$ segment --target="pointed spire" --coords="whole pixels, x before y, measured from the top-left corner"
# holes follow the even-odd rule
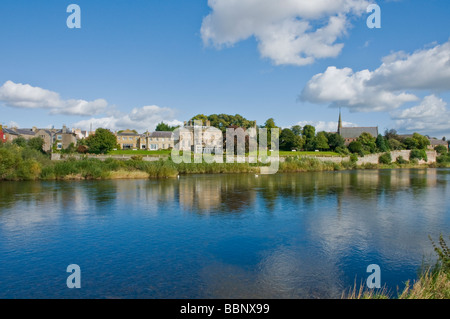
[[[339,109],[339,114],[338,129],[338,134],[341,135],[342,124],[341,109],[340,107]]]

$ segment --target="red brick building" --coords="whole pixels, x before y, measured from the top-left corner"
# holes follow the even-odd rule
[[[6,143],[6,138],[3,132],[3,129],[1,124],[0,127],[0,142],[4,143],[5,141]]]

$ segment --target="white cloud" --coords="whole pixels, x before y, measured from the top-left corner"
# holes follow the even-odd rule
[[[277,65],[288,64],[300,66],[310,64],[319,58],[335,57],[342,51],[343,43],[337,43],[338,39],[345,35],[350,26],[349,18],[353,16],[359,16],[365,11],[370,2],[365,0],[271,0],[209,0],[208,4],[212,11],[203,21],[201,31],[203,42],[207,45],[212,45],[218,48],[225,46],[231,46],[238,42],[254,36],[258,42],[258,46],[262,57],[269,58]]]
[[[40,108],[49,110],[51,114],[79,115],[84,116],[88,116],[98,114],[102,112],[107,108],[108,104],[105,100],[99,99],[92,101],[87,101],[79,99],[62,100],[58,93],[37,87],[34,87],[28,84],[15,83],[11,81],[6,81],[0,88],[0,102],[4,102],[5,105],[12,107],[34,109]]]
[[[424,98],[420,104],[393,114],[392,117],[396,120],[396,124],[402,131],[411,132],[417,132],[425,134],[436,133],[449,133],[450,127],[449,125],[450,121],[450,114],[445,101],[435,95],[431,95]]]
[[[327,68],[326,72],[315,75],[306,85],[301,94],[301,100],[317,103],[329,103],[333,106],[346,107],[352,111],[391,111],[398,108],[406,103],[419,100],[417,96],[411,92],[419,90],[425,91],[450,90],[450,41],[442,45],[436,45],[430,48],[417,51],[412,54],[401,52],[394,53],[384,58],[381,66],[374,71],[366,70],[355,72],[349,68],[339,69],[333,66]]]
[[[138,132],[151,131],[155,129],[158,123],[163,122],[173,126],[178,125],[182,125],[183,123],[175,119],[175,112],[173,109],[165,107],[161,107],[153,105],[138,108],[134,108],[130,113],[126,114],[119,112],[100,118],[92,118],[87,120],[83,120],[73,124],[72,126],[74,127],[88,130],[92,124],[94,130],[100,127],[109,129],[113,131],[128,129],[136,129]]]
[[[428,49],[419,50],[410,55],[403,52],[394,53],[384,58],[383,63],[378,69],[374,71],[368,85],[377,86],[390,90],[403,90],[407,89],[428,90],[440,90],[445,91],[450,90],[450,41],[440,45],[436,45]]]
[[[375,86],[370,86],[366,83],[372,78],[372,72],[365,70],[355,73],[350,68],[338,69],[335,66],[327,68],[326,72],[315,75],[306,85],[301,95],[301,99],[307,101],[315,103],[331,103],[332,106],[346,107],[353,111],[385,111],[393,108],[397,108],[407,102],[416,101],[418,98],[414,95],[403,92],[397,93]]]

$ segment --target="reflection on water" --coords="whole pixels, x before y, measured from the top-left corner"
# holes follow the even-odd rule
[[[252,175],[206,175],[184,176],[179,179],[59,182],[0,182],[0,297],[69,298],[89,297],[104,298],[340,298],[342,291],[367,278],[366,267],[374,263],[381,266],[382,281],[394,290],[408,279],[414,279],[423,258],[433,255],[428,235],[437,238],[440,233],[450,234],[449,188],[450,170],[429,169],[425,170],[380,170],[286,174],[256,177]],[[65,268],[72,263],[80,264],[83,275],[83,288],[76,291],[67,289]]]

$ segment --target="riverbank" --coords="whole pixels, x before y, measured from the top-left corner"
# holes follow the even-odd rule
[[[184,163],[176,164],[169,158],[150,161],[146,160],[141,156],[134,156],[128,159],[108,158],[76,157],[69,156],[58,160],[53,160],[47,155],[35,150],[9,145],[0,148],[0,180],[10,180],[14,181],[27,180],[72,180],[95,179],[136,179],[159,178],[174,178],[180,175],[197,174],[220,174],[239,173],[262,174],[262,169],[266,169],[271,164],[251,163],[205,163]],[[404,160],[402,156],[389,156],[389,161],[382,161],[383,156],[373,154],[363,157],[353,156],[343,157],[297,156],[280,157],[278,167],[272,163],[272,168],[279,173],[309,172],[320,171],[334,171],[364,169],[397,169],[450,167],[450,158],[446,155],[436,159],[426,161],[415,159],[410,161]]]
[[[265,166],[259,164],[239,163],[185,163],[177,164],[169,160],[162,160],[151,162],[135,159],[126,161],[110,159],[104,161],[96,159],[69,159],[62,161],[46,161],[42,163],[29,160],[17,163],[18,167],[3,175],[1,180],[77,180],[110,179],[124,179],[175,178],[180,175],[199,174],[228,174],[232,173],[255,174],[261,174],[261,168]],[[417,162],[405,163],[377,164],[368,163],[360,165],[353,161],[345,161],[338,163],[307,157],[289,158],[279,164],[278,173],[293,173],[327,171],[359,170],[370,169],[398,169],[427,168],[450,167],[450,165],[445,163],[419,164]]]

